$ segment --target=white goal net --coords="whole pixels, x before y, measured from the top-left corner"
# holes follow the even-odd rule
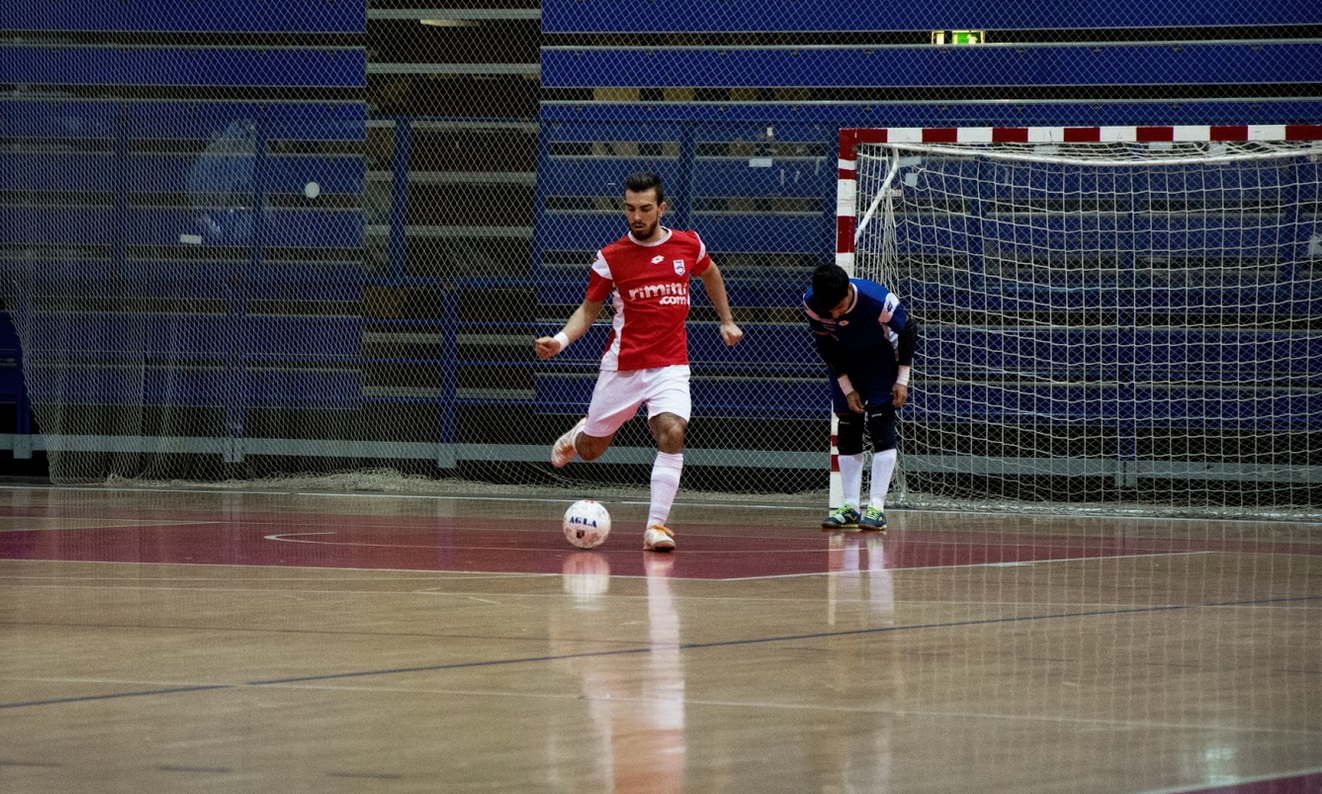
[[[1320,144],[1314,128],[1201,128],[1067,130],[857,130],[841,133],[840,262],[896,291],[921,323],[915,382],[902,427],[899,496],[909,506],[950,504],[1244,515],[1315,515],[1322,511],[1322,213],[1319,203]]]

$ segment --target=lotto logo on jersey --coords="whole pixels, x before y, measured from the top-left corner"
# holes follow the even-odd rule
[[[629,290],[629,296],[631,300],[645,300],[658,297],[658,305],[689,305],[688,287],[687,283],[661,283],[635,288]]]

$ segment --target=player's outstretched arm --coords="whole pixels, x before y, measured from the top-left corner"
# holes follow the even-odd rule
[[[605,302],[585,299],[570,317],[561,331],[553,336],[546,336],[535,339],[535,351],[539,358],[544,360],[556,355],[587,332],[600,314]]]
[[[731,346],[738,344],[742,340],[743,332],[734,321],[729,304],[728,297],[720,271],[714,261],[700,274],[705,289],[711,302],[717,313],[720,323],[720,333],[726,345]]]

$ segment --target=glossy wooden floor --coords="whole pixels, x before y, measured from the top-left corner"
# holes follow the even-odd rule
[[[680,504],[672,517],[680,545],[674,556],[641,552],[642,504],[609,504],[617,526],[606,545],[591,553],[572,550],[559,535],[559,501],[0,488],[0,792],[866,792],[1322,792],[1322,528],[1316,525],[897,512],[887,536],[821,532],[815,507]]]

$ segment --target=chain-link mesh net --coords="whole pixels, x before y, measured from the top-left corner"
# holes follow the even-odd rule
[[[797,309],[804,276],[827,243],[833,153],[824,144],[777,140],[774,128],[761,127],[747,139],[723,131],[697,143],[680,127],[664,130],[675,138],[645,143],[548,142],[549,174],[564,166],[600,172],[591,197],[556,192],[554,179],[544,180],[542,247],[535,256],[532,198],[539,126],[530,122],[375,119],[333,125],[314,119],[123,113],[109,115],[89,139],[110,182],[120,173],[128,189],[104,194],[107,243],[80,249],[69,243],[70,221],[44,206],[49,234],[33,228],[20,255],[7,260],[5,295],[26,352],[25,374],[52,475],[57,482],[182,480],[311,487],[427,490],[476,484],[635,493],[646,487],[655,446],[642,420],[627,424],[604,460],[556,471],[548,463],[549,444],[584,411],[597,370],[606,324],[555,362],[537,362],[531,340],[557,330],[582,296],[594,250],[625,233],[620,203],[623,174],[641,167],[679,174],[684,146],[696,148],[691,183],[676,179],[670,214],[710,239],[748,337],[737,349],[725,348],[698,281],[690,329],[696,406],[685,487],[714,494],[793,493],[824,488],[828,461],[825,381]],[[732,222],[760,224],[760,236],[720,228]],[[33,137],[21,145],[35,156],[48,145]]]
[[[90,129],[81,115],[65,117],[86,134],[76,141],[27,138],[14,143],[15,161],[32,170],[15,176],[31,186],[50,181],[48,164],[77,158],[84,190],[34,192],[27,196],[34,223],[23,229],[22,247],[9,246],[2,291],[23,348],[27,391],[56,482],[100,480],[108,476],[214,478],[254,471],[242,467],[245,449],[256,451],[271,438],[288,442],[287,457],[347,455],[344,445],[363,439],[364,383],[365,294],[372,275],[363,267],[363,118],[232,117],[229,113],[136,114],[125,110],[103,115]]]
[[[152,10],[137,5],[17,8],[5,42],[14,64],[4,111],[4,298],[22,343],[22,369],[55,481],[185,479],[207,482],[334,475],[341,487],[473,487],[643,491],[655,446],[642,420],[628,423],[604,459],[552,470],[547,448],[586,408],[604,328],[549,363],[535,360],[532,338],[557,330],[581,298],[594,251],[622,235],[621,184],[628,172],[653,169],[666,179],[669,224],[699,232],[724,273],[744,343],[725,349],[700,284],[694,281],[690,334],[694,402],[683,489],[718,494],[801,494],[824,503],[829,463],[828,389],[798,307],[810,270],[835,254],[836,137],[841,126],[908,124],[1242,122],[1310,118],[1298,80],[1315,60],[1305,13],[1241,7],[1216,29],[1177,10],[1126,26],[1110,11],[1075,12],[1068,24],[1001,7],[982,14],[983,49],[931,45],[932,23],[916,7],[901,9],[910,19],[877,21],[866,9],[794,2],[688,4],[680,16],[655,3],[622,15],[613,3],[488,0],[460,5],[377,0],[362,5],[334,3]]]
[[[624,177],[635,171],[651,171],[663,176],[668,201],[664,223],[698,231],[720,269],[745,340],[736,347],[725,347],[718,332],[716,315],[700,282],[693,281],[688,335],[694,408],[685,460],[686,488],[735,493],[793,493],[826,487],[829,402],[823,366],[818,360],[799,307],[806,276],[830,246],[830,190],[835,181],[834,150],[821,140],[825,128],[753,126],[702,129],[680,124],[561,126],[542,129],[546,155],[537,174],[542,204],[535,275],[544,285],[533,298],[538,334],[554,333],[582,298],[595,251],[626,233],[621,201]],[[585,410],[608,329],[604,321],[593,334],[533,372],[536,407],[558,436]],[[625,461],[570,465],[560,476],[645,481],[655,447],[643,422],[628,425],[614,442]]]

